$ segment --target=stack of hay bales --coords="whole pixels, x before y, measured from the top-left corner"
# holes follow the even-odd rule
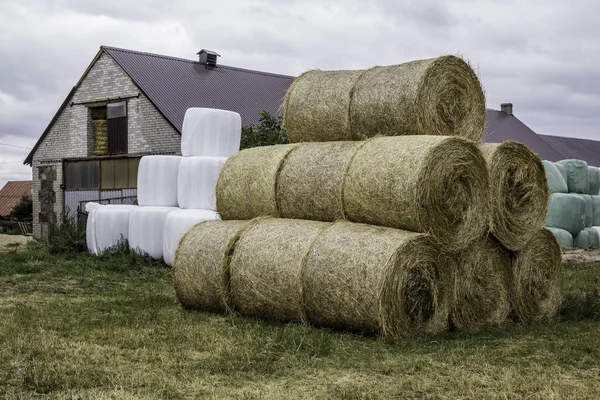
[[[240,149],[241,119],[238,113],[222,110],[199,108],[191,108],[186,111],[182,132],[181,156],[146,156],[141,159],[138,172],[138,206],[124,205],[90,205],[87,228],[89,248],[92,253],[97,254],[116,244],[122,239],[128,239],[130,248],[158,259],[163,258],[168,265],[172,265],[173,257],[181,236],[192,226],[203,221],[219,219],[216,209],[215,187],[221,169],[228,157]]]
[[[98,120],[92,120],[92,127],[94,135],[94,146],[93,155],[97,156],[104,155],[108,154],[108,141],[107,124],[107,120],[103,119]]]
[[[544,161],[546,176],[551,193],[548,204],[548,212],[545,225],[553,232],[562,248],[576,247],[581,248],[597,248],[600,244],[598,233],[600,229],[600,199],[598,195],[600,188],[600,170],[596,167],[590,166],[583,160],[563,160],[555,163]],[[597,212],[596,221],[594,218]]]
[[[385,337],[400,338],[446,330],[450,320],[457,328],[472,329],[503,323],[510,314],[523,321],[552,317],[560,304],[562,283],[560,249],[552,233],[543,228],[549,193],[541,160],[520,143],[480,144],[486,113],[482,88],[472,69],[460,58],[448,56],[365,71],[311,71],[299,77],[290,88],[285,100],[284,125],[292,144],[246,149],[231,156],[222,169],[217,186],[217,209],[223,220],[198,223],[182,238],[173,264],[176,293],[184,307],[246,315],[377,334]]]

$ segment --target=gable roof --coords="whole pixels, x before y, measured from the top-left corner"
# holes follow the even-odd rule
[[[31,197],[31,193],[32,181],[8,181],[0,191],[0,217],[8,216],[15,205],[19,203],[20,199],[24,196]]]
[[[275,115],[279,113],[280,107],[287,90],[293,81],[294,77],[233,67],[219,64],[215,67],[207,66],[196,61],[104,46],[102,48],[109,54],[172,125],[181,133],[184,115],[187,109],[191,107],[215,108],[238,112],[242,120],[242,125],[257,124],[263,110]]]
[[[545,160],[556,161],[566,158],[563,154],[532,130],[515,116],[501,111],[491,109],[487,109],[486,127],[483,138],[483,142],[494,143],[500,143],[507,140],[514,140],[523,143]]]
[[[75,86],[71,90],[24,161],[25,165],[32,165],[33,155],[64,109],[70,102],[75,92],[91,68],[104,52],[112,57],[170,124],[181,134],[185,111],[191,107],[218,108],[238,112],[242,120],[242,125],[258,124],[261,111],[266,111],[273,115],[279,114],[283,98],[294,77],[233,67],[218,64],[216,68],[206,66],[196,61],[105,46],[101,46],[99,51]]]

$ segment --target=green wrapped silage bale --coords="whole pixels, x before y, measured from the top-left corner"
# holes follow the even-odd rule
[[[593,205],[592,200],[590,195],[584,194],[580,194],[579,196],[584,199],[585,203],[585,227],[589,227],[593,226]]]
[[[556,163],[554,163],[557,168],[562,176],[565,183],[567,182],[567,173],[566,169],[563,165]]]
[[[578,235],[574,237],[574,247],[581,248],[589,248],[590,246],[590,235],[588,230],[584,229]]]
[[[600,236],[597,229],[596,229],[592,227],[590,228],[585,228],[586,231],[588,231],[589,237],[589,246],[592,248],[599,248],[600,246]]]
[[[567,174],[567,181],[568,191],[571,193],[587,194],[589,191],[589,174],[587,162],[581,160],[571,159],[558,161],[557,163],[565,167]]]
[[[545,160],[542,161],[544,168],[547,182],[549,187],[550,193],[568,193],[568,189],[567,184],[557,166],[555,163]]]
[[[548,212],[546,218],[545,225],[548,227],[558,228],[566,230],[574,236],[578,235],[585,227],[585,201],[581,196],[574,194],[555,193],[550,195],[548,205]]]
[[[592,206],[593,218],[592,222],[592,226],[600,226],[600,195],[595,196],[593,195],[591,196]]]
[[[547,229],[548,229],[553,233],[557,240],[561,248],[572,248],[573,246],[573,236],[567,231],[563,229],[557,228],[548,227]]]
[[[592,195],[598,195],[598,194],[600,190],[600,171],[597,167],[591,166],[588,167],[589,190],[589,194]]]

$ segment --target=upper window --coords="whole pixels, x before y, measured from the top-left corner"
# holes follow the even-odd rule
[[[127,153],[127,102],[108,103],[105,107],[94,107],[90,109],[94,140],[94,146],[93,155],[102,155],[123,154]]]

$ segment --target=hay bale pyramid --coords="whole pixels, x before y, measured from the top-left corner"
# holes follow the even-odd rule
[[[222,168],[216,188],[216,207],[222,221],[204,221],[191,228],[180,241],[173,264],[174,286],[183,307],[214,312],[229,313],[365,333],[395,339],[442,332],[451,328],[474,330],[503,323],[511,317],[521,321],[535,321],[552,317],[560,306],[562,291],[561,250],[553,234],[544,228],[549,192],[542,160],[521,143],[480,144],[485,122],[485,96],[477,76],[466,61],[454,56],[447,56],[361,71],[310,71],[295,79],[284,101],[284,124],[291,144],[246,149],[232,155]]]

